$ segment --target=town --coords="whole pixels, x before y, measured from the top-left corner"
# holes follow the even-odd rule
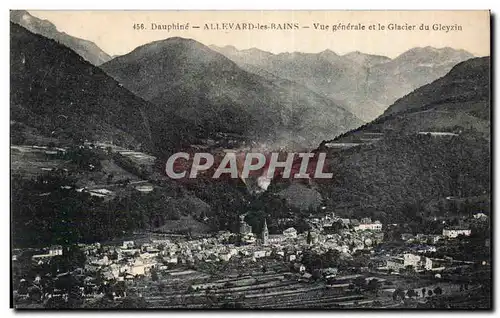
[[[449,226],[442,220],[443,228],[440,234],[398,232],[399,224],[385,224],[369,218],[355,219],[340,218],[330,211],[319,215],[311,215],[307,220],[310,229],[299,234],[293,226],[280,233],[270,234],[264,218],[261,233],[255,233],[250,225],[245,222],[245,214],[241,214],[238,233],[225,231],[197,237],[149,233],[132,240],[107,243],[79,244],[75,246],[53,246],[43,249],[13,249],[14,299],[17,308],[266,308],[438,308],[458,308],[472,304],[487,307],[485,295],[489,295],[491,271],[488,252],[481,256],[481,251],[489,251],[489,238],[476,239],[472,228],[489,225],[489,216],[478,212],[471,218]],[[470,253],[469,257],[461,249],[476,246]]]

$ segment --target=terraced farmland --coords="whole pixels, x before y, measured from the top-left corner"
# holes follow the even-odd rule
[[[129,292],[144,297],[150,307],[157,308],[211,308],[229,307],[252,308],[332,308],[358,306],[364,302],[369,303],[373,301],[360,294],[356,294],[341,288],[328,288],[324,282],[314,282],[303,279],[299,274],[287,272],[287,265],[273,264],[267,272],[261,271],[258,265],[253,266],[245,266],[244,272],[237,273],[229,269],[225,274],[225,278],[218,278],[214,275],[198,271],[171,270],[162,272],[158,281],[153,281],[147,277],[129,286]]]

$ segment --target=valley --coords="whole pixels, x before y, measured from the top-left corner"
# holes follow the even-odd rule
[[[356,51],[340,55],[328,48],[318,53],[291,52],[273,53],[256,48],[240,50],[233,46],[216,46],[179,35],[141,44],[125,54],[110,55],[91,42],[62,32],[52,22],[36,18],[26,11],[11,11],[10,38],[10,154],[11,235],[14,296],[17,308],[135,308],[352,309],[489,308],[491,304],[491,255],[492,183],[491,142],[492,121],[490,56],[476,57],[461,48],[409,47],[393,58]],[[187,173],[179,179],[166,171],[168,160],[177,152],[187,158],[172,163],[172,171]],[[295,178],[295,173],[302,167],[299,154],[310,155],[305,178]],[[156,25],[157,31],[187,31],[188,25]],[[236,166],[236,175],[216,173],[223,163]],[[282,163],[270,177],[266,175],[273,157]],[[210,29],[241,27],[239,23],[211,24]],[[295,24],[272,23],[277,30],[295,29]],[[394,24],[390,31],[408,31],[412,25]],[[250,154],[263,163],[243,160]],[[232,152],[236,160],[224,159]]]

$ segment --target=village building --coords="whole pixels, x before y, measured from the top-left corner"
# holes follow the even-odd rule
[[[489,218],[488,217],[486,214],[482,213],[477,213],[473,215],[473,218],[477,220],[484,221],[485,221]]]
[[[387,260],[387,268],[391,270],[398,271],[401,269],[405,269],[410,265],[415,271],[430,270],[432,269],[432,261],[430,258],[409,253],[405,253],[402,257],[393,257]]]
[[[269,241],[269,233],[267,225],[267,222],[265,218],[264,223],[264,224],[262,232],[262,243],[263,245],[267,245],[269,244],[268,239]]]
[[[122,248],[125,249],[133,249],[135,245],[134,242],[135,241],[124,241],[122,245]]]
[[[283,231],[283,235],[287,238],[293,239],[297,238],[297,230],[296,232],[295,228],[291,227]]]
[[[466,236],[470,236],[471,235],[471,231],[472,230],[461,227],[451,227],[443,229],[442,235],[447,238],[456,238],[460,235]]]
[[[379,221],[372,222],[371,218],[363,218],[360,223],[354,226],[354,230],[357,231],[369,230],[372,231],[381,231],[382,229],[382,223]]]
[[[49,248],[48,253],[42,254],[36,254],[32,256],[32,259],[35,260],[40,260],[53,257],[55,256],[59,256],[63,255],[63,250],[62,246],[58,245],[54,245]]]

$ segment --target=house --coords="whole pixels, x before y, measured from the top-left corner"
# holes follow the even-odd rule
[[[126,255],[131,256],[137,253],[139,253],[142,251],[139,249],[124,249],[126,250],[122,250],[122,253]]]
[[[292,227],[290,228],[289,228],[283,231],[283,235],[287,238],[289,238],[293,239],[297,237],[297,231]]]
[[[107,256],[106,255],[99,259],[93,259],[91,263],[92,264],[100,266],[106,266],[110,264],[111,264],[111,262]]]
[[[56,246],[51,246],[49,250],[49,255],[53,256],[62,255],[63,255],[63,249],[61,245],[54,245]]]
[[[342,223],[342,224],[346,226],[350,224],[350,219],[346,218],[342,218],[340,219]]]
[[[241,214],[243,215],[240,215],[240,224],[239,234],[243,236],[247,235],[251,233],[252,233],[252,228],[249,224],[244,221],[246,214]]]
[[[402,233],[401,235],[401,239],[406,242],[410,242],[414,240],[415,238],[415,236],[413,234],[409,233]]]
[[[419,245],[415,247],[417,248],[416,249],[417,253],[429,253],[436,252],[437,250],[435,246],[427,245]]]
[[[267,243],[272,244],[278,245],[276,244],[281,244],[287,240],[288,238],[286,235],[282,234],[270,234],[272,235],[268,235]]]
[[[158,247],[160,245],[166,246],[172,243],[171,242],[169,239],[156,239],[151,241],[154,246]]]
[[[104,271],[103,273],[102,271],[102,275],[101,273],[103,279],[109,281],[114,279],[115,278],[112,272],[110,271]]]
[[[297,271],[302,273],[305,272],[306,268],[303,264],[299,263],[295,263],[294,265],[294,269]]]
[[[398,271],[401,269],[404,269],[410,266],[416,271],[428,270],[432,270],[432,261],[430,258],[409,253],[405,253],[402,257],[393,257],[387,260],[387,268],[391,270]]]
[[[303,278],[308,280],[312,278],[312,274],[308,273],[309,272],[304,272],[302,276],[302,278]]]
[[[152,192],[154,189],[153,185],[145,184],[147,185],[140,185],[135,187],[136,190],[142,193],[145,193]]]
[[[40,260],[38,261],[43,263],[43,261],[44,259],[48,259],[52,257],[57,256],[63,255],[63,250],[62,246],[59,245],[55,245],[50,247],[48,253],[42,254],[36,254],[32,256],[32,259],[35,260]]]
[[[135,276],[131,273],[125,273],[124,278],[126,281],[130,281],[134,280]]]
[[[119,271],[121,273],[128,273],[126,272],[130,273],[131,271],[131,266],[127,264],[124,264],[120,266]]]
[[[466,229],[462,227],[451,227],[443,229],[443,236],[447,238],[455,238],[459,236],[460,235],[469,236],[471,235],[471,231],[470,229]]]
[[[142,259],[150,259],[154,258],[158,256],[158,252],[144,252],[146,253],[141,253],[140,256]]]
[[[360,224],[354,227],[355,231],[361,231],[365,230],[376,231],[381,231],[382,229],[382,225],[380,221],[371,222],[371,219],[369,223],[367,223],[361,222]],[[362,219],[365,221],[367,220]]]
[[[178,257],[164,257],[163,259],[166,263],[171,264],[178,264]]]
[[[488,217],[486,214],[482,213],[477,213],[473,215],[474,219],[481,220],[481,221],[485,221],[489,218]]]
[[[232,255],[229,253],[221,253],[223,254],[219,254],[219,258],[221,261],[225,261],[226,262],[230,260]]]
[[[241,234],[241,241],[245,243],[252,244],[256,242],[256,238],[254,234],[255,233],[249,232],[251,233]]]
[[[436,244],[441,238],[441,236],[440,235],[430,234],[424,234],[420,233],[415,236],[415,241],[417,241],[421,243],[425,243]]]
[[[336,276],[338,272],[338,270],[339,269],[330,267],[321,270],[323,277],[328,279]]]
[[[145,268],[144,264],[141,260],[137,259],[131,268],[131,274],[135,276],[140,275],[145,275]]]
[[[122,245],[122,248],[125,249],[133,249],[135,245],[134,242],[135,241],[124,241]]]
[[[260,251],[256,251],[253,253],[253,257],[257,259],[258,258],[264,258],[266,255],[266,251],[264,250],[258,250]]]

